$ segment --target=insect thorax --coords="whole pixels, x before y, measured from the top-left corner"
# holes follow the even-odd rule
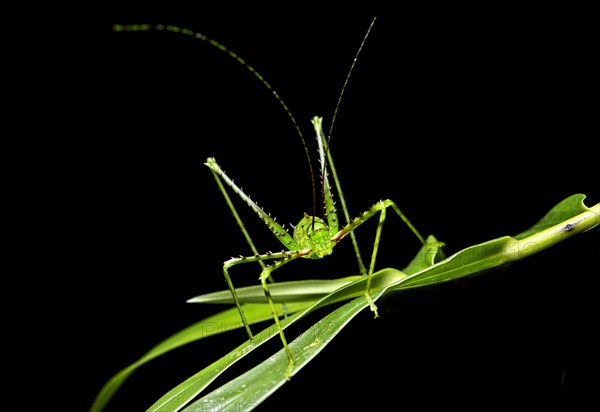
[[[328,225],[322,218],[310,216],[305,214],[303,218],[294,229],[293,237],[300,247],[300,249],[304,249],[308,248],[312,249],[312,253],[304,257],[308,258],[317,259],[331,254],[333,249],[332,234]]]

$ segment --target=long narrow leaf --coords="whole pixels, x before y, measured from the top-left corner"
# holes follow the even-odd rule
[[[547,248],[576,234],[586,231],[600,224],[600,203],[588,209],[582,202],[585,195],[574,195],[561,202],[556,206],[539,222],[530,229],[514,237],[506,236],[476,245],[465,249],[436,264],[399,281],[398,285],[391,287],[390,291],[426,285],[447,281],[485,271],[509,263],[522,259]]]
[[[90,409],[91,412],[101,411],[127,379],[136,369],[148,362],[172,350],[192,342],[221,333],[243,327],[237,308],[230,308],[200,321],[174,334],[149,350],[139,359],[114,375],[102,388],[96,397]],[[244,311],[248,320],[251,324],[273,319],[269,304],[245,304]],[[311,306],[315,302],[308,302],[293,303],[286,305],[286,313],[291,314]],[[279,315],[283,314],[283,305],[278,305]]]
[[[351,277],[332,279],[316,279],[296,281],[279,282],[269,285],[270,294],[275,302],[283,302],[287,303],[308,301],[315,301],[333,292],[341,287],[349,284],[361,278],[361,276],[351,276]],[[253,286],[241,287],[236,289],[236,294],[241,303],[267,303],[264,290],[261,285],[255,285]],[[198,296],[188,300],[189,303],[233,303],[231,292],[228,289]]]

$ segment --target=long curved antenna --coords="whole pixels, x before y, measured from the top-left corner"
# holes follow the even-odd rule
[[[332,118],[328,135],[327,141],[328,145],[332,135],[333,129],[335,122],[341,103],[343,96],[349,81],[351,75],[353,71],[359,56],[364,46],[374,24],[376,20],[376,17],[374,17],[361,43],[346,77],[344,82],[337,102],[335,108]]]
[[[154,29],[184,34],[201,40],[215,47],[228,55],[247,69],[270,91],[285,111],[292,122],[297,133],[300,138],[304,148],[311,178],[312,194],[312,203],[313,217],[316,213],[316,189],[315,180],[312,163],[309,151],[303,135],[293,115],[288,107],[272,86],[266,80],[266,79],[241,57],[220,43],[202,34],[192,30],[172,25],[155,25]],[[119,31],[150,31],[153,27],[148,24],[138,24],[136,25],[114,25],[112,30]]]
[[[346,225],[350,223],[350,217],[341,186],[334,164],[330,149],[329,149],[333,128],[337,114],[339,110],[344,93],[359,56],[376,20],[376,17],[374,17],[360,45],[344,82],[334,111],[327,139],[327,145],[325,149],[327,156],[333,179],[335,183],[346,221]],[[350,234],[361,274],[366,275],[367,273],[359,249],[354,231],[351,231]]]

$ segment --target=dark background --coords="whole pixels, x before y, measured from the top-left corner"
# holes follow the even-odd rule
[[[68,344],[74,379],[81,382],[79,410],[88,408],[105,381],[174,332],[222,309],[185,303],[192,296],[225,288],[221,262],[248,249],[204,162],[213,155],[233,179],[282,223],[296,223],[311,207],[310,178],[303,148],[287,115],[267,89],[242,66],[205,42],[170,33],[114,33],[113,23],[173,24],[199,31],[229,47],[256,68],[286,102],[302,130],[312,157],[316,152],[310,118],[319,114],[329,124],[345,77],[374,14],[367,13],[278,12],[273,17],[191,10],[120,10],[94,15],[93,23],[70,26],[69,63],[64,69],[70,105],[63,115],[64,131],[57,143],[60,175],[55,193],[58,224],[67,239],[55,257],[69,286],[78,290],[61,297],[66,328],[76,336]],[[565,196],[585,192],[588,207],[599,201],[597,179],[596,112],[589,98],[599,95],[591,27],[571,15],[454,9],[380,14],[349,81],[336,121],[331,148],[352,216],[383,198],[394,199],[419,230],[446,242],[449,255],[471,245],[527,229]],[[598,307],[586,282],[597,273],[598,242],[587,232],[502,271],[433,288],[403,293],[395,302],[382,302],[379,320],[362,312],[319,356],[261,406],[263,410],[326,410],[364,405],[376,408],[414,402],[466,407],[496,404],[562,405],[588,394],[589,332]],[[245,337],[235,332],[185,347],[136,371],[109,405],[108,411],[143,410],[169,389],[238,345]],[[349,240],[324,261],[296,262],[278,273],[278,279],[347,276],[356,272]],[[420,246],[391,212],[385,225],[377,267],[403,267]],[[237,205],[260,250],[279,250],[278,242],[242,203]],[[257,284],[258,271],[251,266],[233,269],[235,285]],[[222,379],[239,373],[281,347],[277,340]],[[366,259],[369,254],[376,225],[367,223],[357,231]]]

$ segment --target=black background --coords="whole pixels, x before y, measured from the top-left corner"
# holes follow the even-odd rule
[[[195,30],[221,42],[255,67],[287,103],[303,132],[313,159],[316,152],[310,118],[320,114],[329,125],[344,79],[373,17],[370,13],[273,12],[273,17],[198,9],[115,11],[66,26],[68,63],[62,67],[68,108],[54,121],[64,129],[52,147],[59,152],[52,205],[57,211],[56,228],[66,235],[52,259],[61,269],[64,293],[60,298],[69,353],[74,379],[82,384],[75,410],[87,409],[106,380],[170,334],[221,309],[185,303],[192,296],[225,288],[220,266],[229,256],[247,253],[247,248],[204,162],[211,155],[243,188],[282,223],[296,223],[311,207],[310,178],[303,148],[287,115],[268,90],[237,62],[204,42],[172,33],[114,33],[112,24],[173,24]],[[588,207],[597,202],[596,113],[590,99],[598,94],[594,41],[585,20],[559,13],[453,9],[379,14],[347,87],[335,124],[331,148],[352,216],[383,198],[394,199],[419,230],[446,242],[448,254],[499,236],[515,234],[531,226],[552,206],[572,193],[587,193]],[[362,312],[319,356],[261,406],[263,410],[326,410],[364,405],[374,409],[407,404],[484,407],[499,404],[559,405],[587,395],[588,337],[597,308],[586,280],[597,274],[598,243],[588,232],[512,266],[509,270],[401,295],[395,302],[382,303],[379,320]],[[110,403],[107,410],[144,410],[170,388],[238,345],[245,337],[235,332],[185,347],[137,370]],[[408,262],[420,246],[391,212],[385,225],[377,267],[401,267]],[[356,270],[349,241],[324,261],[297,262],[281,270],[278,279],[352,275]],[[242,216],[261,251],[280,249],[272,234],[239,202]],[[233,278],[236,285],[257,283],[257,268],[237,267]],[[373,240],[375,224],[367,224],[356,231],[366,257]],[[222,380],[269,356],[280,345],[276,340]]]

